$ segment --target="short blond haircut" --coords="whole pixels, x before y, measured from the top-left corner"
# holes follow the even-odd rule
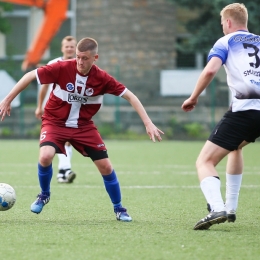
[[[240,25],[247,26],[248,18],[248,13],[247,9],[243,3],[234,3],[228,5],[221,10],[220,14],[222,18],[231,18],[236,24]]]
[[[75,46],[77,43],[77,41],[75,37],[71,36],[67,36],[63,38],[61,42],[61,46],[65,41],[71,42],[69,41],[75,41]]]
[[[78,51],[81,52],[91,51],[93,54],[97,54],[98,50],[98,44],[96,40],[92,38],[87,37],[82,39],[78,42],[77,47]]]

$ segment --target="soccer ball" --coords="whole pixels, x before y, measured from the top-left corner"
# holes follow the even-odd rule
[[[15,191],[11,185],[4,183],[0,183],[0,211],[4,211],[8,210],[14,206],[16,199],[16,195]]]

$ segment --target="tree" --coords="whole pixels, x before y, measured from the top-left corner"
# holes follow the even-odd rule
[[[223,36],[223,33],[220,20],[220,12],[225,6],[229,4],[234,3],[234,1],[230,0],[169,0],[182,8],[186,8],[192,11],[197,13],[196,18],[189,19],[185,24],[185,28],[191,35],[189,41],[185,44],[177,47],[182,51],[186,50],[186,51],[207,53],[216,41],[219,38]],[[256,34],[260,34],[260,22],[259,1],[253,0],[248,0],[244,3],[248,10],[249,16],[248,27],[249,31],[251,31]]]
[[[11,27],[7,20],[3,17],[2,16],[3,12],[6,11],[11,11],[13,6],[11,5],[13,4],[5,3],[1,3],[0,1],[0,32],[6,34],[9,30],[10,32]]]

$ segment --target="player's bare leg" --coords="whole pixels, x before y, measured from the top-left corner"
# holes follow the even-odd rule
[[[230,151],[220,147],[209,141],[207,141],[202,149],[200,154],[197,160],[196,165],[201,188],[206,200],[211,206],[211,212],[205,217],[196,223],[194,227],[195,230],[199,230],[208,229],[211,225],[225,222],[227,219],[227,214],[225,210],[220,188],[221,185],[219,177],[215,167]]]

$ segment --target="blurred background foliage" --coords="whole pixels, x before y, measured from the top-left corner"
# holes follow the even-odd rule
[[[4,11],[12,11],[13,7],[13,5],[12,4],[0,2],[0,32],[5,34],[6,33],[9,31],[10,31],[11,27],[7,20],[8,19],[5,19],[2,15]]]
[[[183,42],[177,46],[179,50],[192,51],[208,52],[214,42],[219,38],[223,36],[223,33],[220,20],[220,11],[227,5],[235,2],[231,0],[216,0],[212,1],[206,0],[168,0],[174,3],[180,7],[187,9],[193,12],[195,14],[191,18],[184,22],[183,22],[186,29],[191,35],[188,41]],[[260,1],[251,0],[247,0],[245,4],[248,10],[249,16],[248,29],[256,34],[260,34],[260,16],[259,7]]]

